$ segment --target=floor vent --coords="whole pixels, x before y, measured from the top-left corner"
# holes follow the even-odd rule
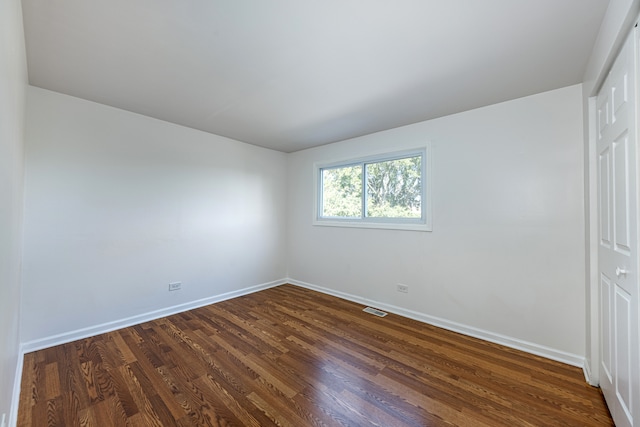
[[[372,314],[379,317],[383,317],[387,315],[387,313],[377,309],[371,307],[367,307],[362,310],[367,313]]]

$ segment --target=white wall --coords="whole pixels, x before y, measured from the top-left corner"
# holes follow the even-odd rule
[[[11,402],[18,364],[19,344],[20,286],[23,190],[24,103],[27,77],[26,70],[26,60],[20,1],[16,0],[0,0],[0,420],[4,414],[13,418],[18,414],[10,414]]]
[[[578,85],[296,153],[289,155],[289,276],[297,281],[431,317],[485,332],[485,336],[501,338],[576,364],[581,362],[585,352],[583,165],[581,89]],[[433,232],[419,232],[321,227],[312,225],[313,201],[313,163],[343,159],[415,146],[426,140],[433,143]],[[398,293],[395,288],[398,282],[410,285],[409,294]]]
[[[28,343],[91,327],[267,283],[286,277],[285,229],[286,205],[286,158],[284,154],[30,86],[28,93],[25,156],[25,216],[22,341]],[[168,283],[177,281],[184,283],[181,291],[168,293]]]

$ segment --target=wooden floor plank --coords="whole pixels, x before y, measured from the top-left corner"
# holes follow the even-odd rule
[[[587,385],[580,369],[391,314],[381,319],[362,312],[361,305],[291,285],[284,285],[223,302],[25,355],[18,421],[19,427],[70,426],[337,426],[613,426],[600,390]]]

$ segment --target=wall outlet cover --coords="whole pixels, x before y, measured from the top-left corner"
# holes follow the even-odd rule
[[[182,283],[180,282],[171,282],[173,283],[169,283],[169,291],[173,291],[180,290],[182,285]]]

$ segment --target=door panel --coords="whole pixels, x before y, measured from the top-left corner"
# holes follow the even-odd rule
[[[601,305],[600,309],[601,313],[601,329],[603,330],[601,343],[602,349],[601,362],[603,371],[606,376],[606,384],[612,384],[611,366],[612,356],[611,354],[612,346],[610,341],[613,336],[612,331],[611,313],[610,309],[611,305],[610,299],[611,291],[611,282],[603,273],[601,276],[601,286],[600,299]]]
[[[640,354],[638,270],[638,245],[637,144],[636,43],[635,31],[623,47],[600,91],[597,101],[598,204],[599,243],[598,250],[600,285],[600,336],[601,356],[600,384],[611,413],[617,426],[640,426]]]
[[[631,380],[631,361],[632,357],[631,352],[632,339],[631,334],[631,296],[621,288],[617,286],[615,298],[615,313],[616,369],[616,383],[615,385],[616,395],[626,416],[630,419],[631,413],[631,403],[632,397]]]
[[[614,236],[615,240],[614,247],[616,252],[628,257],[630,253],[629,218],[629,191],[628,150],[628,134],[625,130],[625,133],[612,143],[613,159],[613,176],[614,202],[613,200]]]
[[[627,83],[629,74],[628,73],[629,70],[624,70],[624,71],[612,85],[611,92],[612,106],[613,104],[612,118],[611,122],[615,124],[619,112],[623,109],[629,98],[628,87]]]
[[[608,248],[611,246],[611,233],[610,210],[610,196],[609,191],[610,185],[609,180],[610,176],[609,163],[610,165],[609,146],[599,155],[599,171],[598,175],[600,196],[599,201],[599,222],[600,244]]]
[[[601,92],[598,99],[597,121],[598,129],[598,141],[601,141],[603,138],[603,133],[606,132],[609,124],[609,103],[608,90],[605,94]],[[600,99],[600,95],[602,96]]]

